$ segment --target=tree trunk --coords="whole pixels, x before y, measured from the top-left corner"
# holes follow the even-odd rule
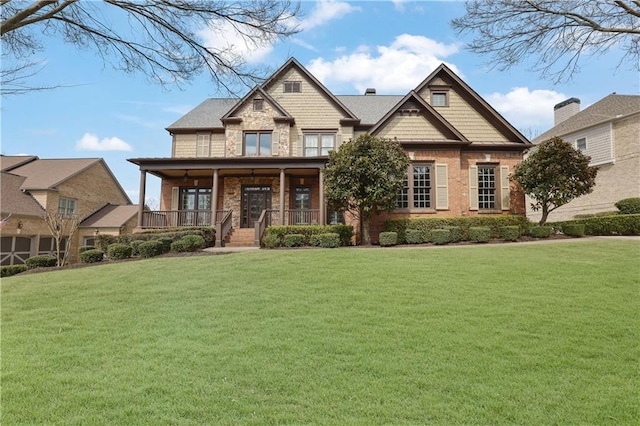
[[[370,226],[370,218],[368,217],[362,217],[361,221],[362,239],[362,245],[371,245]]]
[[[542,208],[542,215],[540,220],[538,224],[539,226],[543,226],[546,222],[549,214],[548,207],[547,205],[543,205]]]

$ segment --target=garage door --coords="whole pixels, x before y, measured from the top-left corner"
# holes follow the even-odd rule
[[[26,259],[31,256],[31,248],[32,238],[26,237],[15,236],[11,237],[1,237],[0,248],[0,265],[4,266],[7,265],[24,264]]]

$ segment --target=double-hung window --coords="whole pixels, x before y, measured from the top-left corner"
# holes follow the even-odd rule
[[[509,167],[505,165],[493,164],[478,164],[469,167],[469,196],[470,210],[488,213],[510,209],[510,192]]]
[[[583,137],[576,140],[576,149],[580,151],[585,151],[587,148],[587,139]]]
[[[496,166],[478,166],[478,206],[479,210],[495,210],[496,208],[497,193],[496,176]]]
[[[316,133],[304,133],[304,157],[323,156],[328,156],[330,151],[335,150],[335,139],[336,141],[335,133],[324,133],[320,132]]]
[[[196,153],[196,157],[208,157],[210,152],[210,134],[198,134],[197,136]]]
[[[409,208],[420,209],[426,209],[433,208],[433,164],[411,164],[403,182],[403,187],[397,199],[397,208],[405,209]]]
[[[271,155],[272,135],[272,131],[267,132],[246,132],[244,135],[244,156],[267,156]]]
[[[58,211],[61,216],[65,217],[69,217],[74,215],[76,211],[76,207],[77,201],[74,199],[60,197],[59,202]]]
[[[284,93],[300,93],[301,91],[301,81],[285,81],[283,86],[284,88]]]

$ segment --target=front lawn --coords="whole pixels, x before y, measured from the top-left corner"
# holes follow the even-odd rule
[[[262,251],[214,256],[156,259],[10,277],[2,280],[1,398],[2,424],[340,424],[631,424],[640,418],[638,402],[640,242],[626,240],[533,245],[493,245],[437,249],[361,248]]]

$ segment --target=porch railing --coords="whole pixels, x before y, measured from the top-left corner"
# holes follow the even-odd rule
[[[211,226],[211,210],[172,210],[170,211],[143,211],[142,226],[144,228],[162,228],[177,227],[200,226]]]
[[[313,210],[309,209],[301,210],[288,209],[284,211],[284,225],[312,225],[319,224],[319,210]],[[274,225],[281,225],[280,216],[280,211],[275,209],[266,210],[267,214],[267,226]]]
[[[225,210],[223,211],[218,211],[216,215],[216,247],[222,247],[223,243],[230,232],[232,228],[232,210]]]

